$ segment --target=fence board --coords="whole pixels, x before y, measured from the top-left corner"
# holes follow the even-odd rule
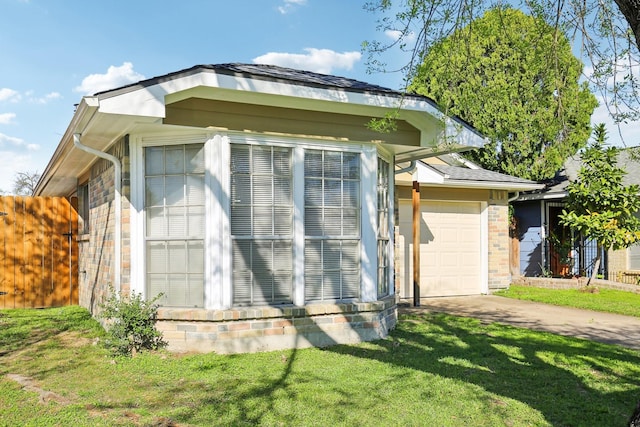
[[[0,218],[0,294],[0,308],[53,307],[78,303],[78,270],[77,266],[78,248],[75,236],[77,232],[77,211],[67,199],[58,197],[26,197],[0,196],[0,212],[7,213]]]

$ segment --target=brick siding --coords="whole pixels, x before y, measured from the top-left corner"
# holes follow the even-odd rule
[[[510,241],[508,225],[508,216],[507,191],[492,190],[490,193],[490,199],[488,209],[488,286],[490,291],[500,289],[507,288],[511,282],[510,265]]]
[[[115,199],[114,168],[111,162],[100,158],[92,165],[89,183],[89,235],[80,235],[79,240],[79,267],[80,274],[79,281],[80,293],[79,297],[80,305],[88,309],[93,313],[98,313],[99,305],[108,294],[110,286],[114,285],[114,253],[115,207],[113,203]],[[122,263],[121,290],[127,294],[130,289],[130,234],[129,173],[130,169],[129,158],[129,146],[128,137],[124,137],[110,149],[109,153],[120,159],[122,166],[123,189],[122,194]]]
[[[278,350],[288,348],[321,347],[338,344],[345,344],[384,338],[395,327],[397,320],[397,309],[394,296],[380,301],[369,303],[327,304],[311,304],[304,307],[287,306],[283,307],[251,307],[220,310],[160,308],[157,326],[169,344],[169,350],[181,352],[205,352],[214,351],[222,354]]]

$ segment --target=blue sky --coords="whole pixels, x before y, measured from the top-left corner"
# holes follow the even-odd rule
[[[138,0],[81,1],[77,0],[0,0],[0,173],[0,190],[10,191],[16,171],[43,171],[73,115],[74,107],[82,96],[197,65],[229,62],[266,63],[343,76],[397,89],[401,86],[402,76],[398,74],[367,74],[361,47],[363,40],[384,40],[386,36],[376,31],[376,16],[363,9],[364,0],[185,0],[178,2],[163,0],[148,1]],[[385,57],[390,64],[401,65],[400,53]]]

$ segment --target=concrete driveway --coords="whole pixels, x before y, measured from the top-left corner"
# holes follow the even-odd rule
[[[640,318],[556,306],[507,298],[493,295],[478,295],[477,296],[447,297],[422,299],[420,307],[400,306],[400,312],[418,312],[423,311],[448,313],[454,315],[477,318],[483,321],[501,323],[534,330],[550,332],[561,335],[577,337],[600,342],[620,345],[640,351]]]

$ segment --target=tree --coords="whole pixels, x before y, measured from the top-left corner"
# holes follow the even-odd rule
[[[595,139],[581,155],[582,166],[578,174],[578,179],[568,185],[568,197],[565,208],[560,216],[561,223],[597,242],[599,249],[616,250],[626,248],[640,241],[640,221],[634,214],[640,211],[639,185],[624,186],[622,181],[626,171],[617,166],[617,158],[620,148],[606,146],[606,129],[603,123],[594,128]],[[601,255],[599,250],[589,284],[599,269]]]
[[[426,54],[408,90],[433,98],[442,109],[469,122],[491,140],[484,148],[467,153],[472,159],[488,169],[534,180],[550,178],[561,168],[566,158],[573,155],[586,144],[590,134],[590,117],[598,103],[586,84],[579,84],[583,64],[572,54],[569,41],[544,22],[511,8],[496,8],[486,12],[484,16],[475,20],[432,47]],[[555,58],[550,58],[549,51],[556,49]]]
[[[13,190],[14,194],[19,195],[33,195],[37,184],[41,176],[37,171],[29,171],[25,172],[19,172],[15,173]]]
[[[558,44],[563,43],[561,35],[566,34],[579,52],[580,58],[592,65],[594,71],[587,75],[593,88],[598,90],[604,103],[616,122],[625,122],[640,119],[640,83],[638,79],[640,46],[640,2],[634,0],[599,0],[584,0],[579,2],[559,0],[521,0],[509,4],[550,25],[554,30]],[[375,40],[363,42],[363,49],[368,55],[369,72],[388,72],[399,71],[403,73],[406,86],[412,80],[425,54],[435,45],[458,30],[467,27],[475,19],[489,9],[506,4],[500,1],[458,0],[368,0],[364,8],[378,15],[378,30],[388,36],[393,36],[390,42]],[[384,60],[383,54],[389,52],[397,53],[398,49],[408,55],[408,59],[391,68]],[[557,57],[558,49],[551,49],[548,56],[554,61]],[[466,34],[466,41],[473,35],[469,30]]]

